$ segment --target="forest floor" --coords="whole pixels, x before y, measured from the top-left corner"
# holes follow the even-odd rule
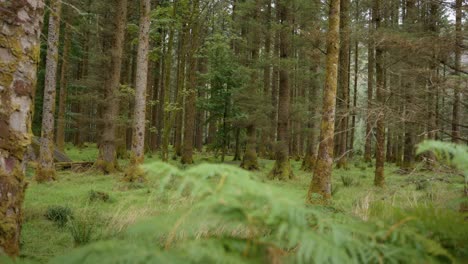
[[[153,189],[157,188],[160,175],[147,175],[147,182],[139,184],[129,184],[121,181],[122,174],[103,175],[91,170],[83,172],[60,171],[58,181],[44,184],[38,184],[32,180],[33,170],[29,169],[27,173],[29,184],[26,194],[25,215],[21,241],[22,245],[22,260],[33,263],[44,263],[56,256],[66,254],[76,247],[75,234],[65,227],[60,227],[46,217],[48,209],[60,206],[70,208],[74,216],[85,216],[93,219],[93,227],[90,231],[90,240],[101,240],[119,235],[129,227],[152,216],[160,216],[170,211],[173,215],[167,219],[167,225],[174,225],[188,207],[177,202],[163,202]],[[415,208],[428,206],[457,210],[459,203],[458,198],[463,187],[463,178],[449,173],[437,173],[423,170],[421,164],[411,174],[401,174],[396,166],[388,165],[385,170],[387,187],[383,189],[373,187],[373,168],[358,161],[350,161],[348,170],[333,170],[333,191],[332,209],[346,217],[361,219],[365,221],[390,218],[394,208]],[[288,182],[269,181],[266,176],[273,164],[271,160],[260,160],[261,170],[253,172],[252,176],[269,185],[271,189],[281,190],[281,194],[290,198],[298,203],[304,203],[307,190],[312,174],[300,171],[300,161],[291,160],[296,178]],[[66,152],[74,160],[93,161],[98,151],[93,145],[82,149],[68,148]],[[468,237],[466,222],[464,228],[449,225],[439,228],[456,229],[442,232],[452,232],[457,236]],[[196,159],[197,163],[218,163],[217,159],[197,153]],[[145,163],[152,163],[159,159],[155,156],[147,156]],[[171,161],[173,166],[185,169],[175,161]],[[191,219],[191,221],[205,221],[201,214],[198,219]],[[168,168],[161,168],[162,175]],[[233,166],[239,166],[232,162],[228,162]],[[466,248],[461,250],[466,254]],[[231,156],[225,160],[232,160]]]

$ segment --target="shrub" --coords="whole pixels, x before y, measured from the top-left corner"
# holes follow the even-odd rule
[[[48,208],[47,209],[45,215],[47,219],[52,221],[58,225],[56,226],[63,227],[66,225],[69,220],[73,218],[73,214],[71,209],[69,207],[63,206],[52,206]]]

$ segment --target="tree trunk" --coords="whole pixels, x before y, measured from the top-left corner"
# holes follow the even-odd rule
[[[57,122],[57,127],[56,144],[58,149],[63,152],[65,147],[65,137],[66,109],[67,93],[68,71],[69,57],[71,42],[70,32],[70,28],[67,24],[65,27],[64,46],[62,57],[60,84],[59,102]]]
[[[250,83],[248,87],[248,93],[253,96],[258,94],[257,86],[258,84],[258,70],[256,66],[258,62],[259,54],[259,44],[260,32],[254,28],[249,28],[246,30],[250,31],[248,35],[248,46],[251,48],[247,51],[250,52],[250,56],[245,56],[247,57],[246,61],[249,65],[251,70]],[[256,170],[260,167],[258,166],[257,143],[257,139],[256,122],[255,118],[251,112],[250,114],[247,126],[247,143],[245,151],[242,162],[240,166],[247,170]],[[255,0],[255,7],[251,15],[251,23],[258,23],[260,8],[260,0]]]
[[[200,26],[197,20],[199,17],[199,0],[194,0],[193,5],[193,10],[194,18],[191,22],[192,27],[191,30],[191,38],[189,54],[187,55],[188,69],[188,81],[186,89],[187,89],[185,104],[184,127],[181,161],[182,164],[193,164],[193,145],[195,124],[196,110],[197,86],[197,74],[196,70],[197,60],[195,56],[198,49],[199,33]]]
[[[337,168],[342,168],[347,169],[347,145],[349,105],[349,86],[350,44],[349,7],[351,0],[341,0],[340,6],[341,10],[340,15],[340,41],[341,43],[339,59],[339,78],[338,89],[341,93],[337,103],[338,107],[340,110],[340,116],[338,121],[339,127],[339,133],[337,137],[338,141],[338,151],[335,155],[338,157]]]
[[[241,164],[241,167],[247,170],[258,170],[259,168],[257,155],[256,148],[256,130],[255,125],[252,124],[247,127],[247,138],[246,151],[245,149],[243,160]]]
[[[456,17],[455,32],[456,36],[455,43],[455,73],[457,77],[457,83],[455,84],[453,104],[452,115],[452,142],[457,143],[460,141],[460,128],[459,124],[461,123],[460,113],[461,95],[462,97],[461,88],[461,76],[460,72],[461,68],[461,51],[463,43],[462,20],[462,0],[456,0],[455,6],[456,12]]]
[[[313,76],[311,82],[311,87],[309,91],[309,101],[311,116],[308,123],[308,127],[307,144],[306,153],[304,159],[302,163],[301,169],[307,172],[313,172],[315,166],[317,155],[317,127],[316,123],[317,123],[316,117],[319,111],[318,103],[318,99],[320,90],[319,84],[316,76],[317,76],[319,68],[317,66],[311,73]]]
[[[140,180],[141,176],[138,169],[135,167],[144,162],[145,125],[147,81],[148,71],[149,34],[150,22],[150,9],[151,7],[150,0],[140,0],[140,22],[139,39],[137,57],[137,63],[135,93],[135,102],[133,119],[132,148],[131,165],[125,174],[126,180],[131,182],[136,180]]]
[[[42,125],[40,145],[40,150],[38,164],[36,171],[35,179],[39,182],[46,182],[56,180],[56,173],[54,165],[54,120],[55,108],[57,72],[58,54],[58,50],[60,26],[61,2],[57,0],[51,0],[50,5],[50,12],[48,29],[48,33],[46,67],[46,71],[43,108],[42,117]]]
[[[25,188],[27,184],[24,177],[23,157],[27,147],[32,140],[31,125],[33,106],[33,99],[36,82],[36,75],[39,58],[40,40],[43,16],[44,2],[40,0],[32,0],[28,1],[0,1],[0,60],[3,66],[0,75],[0,205],[0,251],[12,257],[19,255],[21,226],[23,218],[23,205]]]
[[[162,118],[164,119],[164,125],[162,133],[162,151],[161,155],[163,161],[168,161],[169,155],[169,148],[170,132],[174,123],[170,121],[174,119],[174,117],[172,117],[178,113],[169,111],[169,107],[171,104],[170,100],[171,96],[170,97],[171,92],[170,85],[171,82],[172,54],[174,38],[174,30],[171,25],[169,32],[167,48],[166,53],[164,59],[164,77],[162,91],[162,109],[161,114],[163,114]],[[173,11],[172,16],[175,20],[177,9],[177,2],[174,2],[173,7]],[[179,47],[180,49],[181,41],[183,44],[184,38],[184,32],[179,39]],[[180,56],[185,56],[184,52],[182,55],[179,49],[179,64],[180,64]],[[180,69],[179,71],[178,69],[177,76],[179,76]],[[177,80],[178,85],[180,80]],[[178,68],[180,67],[178,64]]]
[[[385,108],[384,106],[385,102],[384,87],[385,83],[384,70],[384,56],[382,47],[378,44],[376,47],[376,99],[379,105],[377,120],[376,143],[376,165],[374,183],[375,186],[382,187],[385,185],[384,169],[385,155]],[[380,28],[381,20],[380,0],[374,0],[374,12],[376,28],[377,32]]]
[[[111,70],[109,78],[105,86],[105,106],[103,116],[104,125],[103,128],[101,141],[99,145],[99,153],[95,166],[104,173],[112,173],[119,169],[117,158],[116,130],[119,111],[119,93],[121,72],[122,58],[124,44],[127,12],[127,0],[119,0],[117,4],[117,8],[115,16],[115,30],[114,39],[112,43],[111,60]]]
[[[354,45],[355,43],[354,51],[355,49],[354,58],[354,72],[353,95],[353,107],[351,112],[352,114],[352,120],[350,140],[349,145],[350,155],[354,156],[354,146],[356,126],[357,106],[357,101],[359,70],[359,41],[356,37]],[[359,17],[360,13],[359,4],[359,0],[355,0],[356,5],[356,9],[355,22],[359,24]]]
[[[330,0],[329,25],[327,40],[326,73],[323,102],[321,127],[318,154],[313,176],[308,192],[307,197],[308,202],[315,203],[320,203],[328,201],[331,197],[331,176],[333,163],[334,133],[336,102],[338,68],[339,48],[340,0]]]
[[[279,85],[278,108],[277,139],[275,153],[275,161],[273,169],[269,174],[269,179],[278,179],[283,180],[292,179],[294,175],[289,160],[289,128],[290,98],[290,94],[289,73],[283,64],[279,70]],[[279,33],[280,37],[279,50],[280,48],[280,60],[287,60],[289,57],[290,41],[289,8],[285,1],[281,0],[278,4],[278,17],[281,22],[281,28]]]
[[[372,115],[372,106],[373,94],[374,78],[375,56],[374,58],[375,50],[375,46],[373,37],[374,35],[374,25],[371,18],[369,21],[369,27],[368,50],[368,72],[367,95],[367,107],[366,126],[365,143],[364,160],[368,163],[372,162],[372,130],[373,126],[372,124],[373,120]]]

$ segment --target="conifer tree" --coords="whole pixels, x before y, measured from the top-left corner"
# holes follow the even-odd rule
[[[50,12],[49,16],[47,50],[45,83],[44,88],[44,98],[42,114],[42,126],[40,144],[40,148],[38,165],[36,172],[35,179],[39,182],[46,182],[56,180],[56,174],[54,162],[54,152],[55,146],[54,141],[55,117],[57,73],[58,63],[58,50],[60,31],[60,21],[62,5],[61,1],[57,0],[50,0]]]
[[[337,83],[338,71],[339,46],[340,18],[340,0],[331,0],[330,5],[328,21],[327,51],[326,62],[326,72],[324,93],[323,100],[322,117],[320,129],[319,148],[317,158],[311,183],[307,195],[307,201],[313,203],[326,201],[331,198],[331,174],[332,170],[334,153],[333,154],[334,144],[335,119]]]

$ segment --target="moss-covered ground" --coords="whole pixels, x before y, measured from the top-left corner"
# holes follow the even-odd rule
[[[118,236],[129,227],[152,216],[164,215],[170,210],[173,217],[166,220],[169,225],[173,224],[186,209],[179,201],[164,201],[155,191],[159,183],[160,175],[146,175],[146,182],[130,184],[122,181],[123,174],[103,175],[92,169],[84,172],[66,170],[58,172],[58,181],[39,184],[33,180],[33,170],[29,169],[27,175],[29,185],[26,193],[25,216],[21,240],[21,257],[24,261],[34,263],[45,263],[55,256],[66,254],[78,246],[69,228],[61,227],[46,217],[46,213],[49,208],[60,206],[68,207],[72,210],[74,218],[79,218],[85,215],[93,219],[87,223],[92,226],[91,240],[99,240]],[[410,174],[402,174],[395,165],[387,165],[385,171],[387,185],[384,189],[373,187],[373,167],[359,161],[358,157],[350,161],[349,170],[333,170],[333,200],[330,208],[346,217],[358,218],[364,221],[383,221],[392,217],[396,209],[430,207],[441,208],[456,215],[463,186],[463,177],[446,171],[426,171],[421,164]],[[260,170],[252,173],[254,177],[266,183],[273,189],[299,203],[304,203],[307,190],[312,174],[300,171],[301,161],[291,161],[296,179],[283,182],[267,180],[267,176],[273,165],[273,161],[261,159],[259,163]],[[90,145],[81,149],[68,146],[66,152],[74,160],[93,161],[98,153],[94,145]],[[436,229],[440,229],[449,236],[468,237],[467,223],[457,226],[456,222],[434,223]],[[202,163],[219,163],[211,154],[198,153],[195,159],[196,165]],[[462,259],[467,256],[466,245],[456,245],[457,258]],[[145,163],[151,163],[158,160],[158,155],[147,155]],[[166,173],[171,167],[161,165],[160,174]],[[238,162],[229,162],[233,157],[227,157],[227,163],[233,166],[240,166]],[[184,169],[179,162],[170,160],[171,165]],[[200,215],[198,219],[191,219],[191,221],[204,221],[204,215]],[[125,161],[121,161],[122,168],[127,165]]]

